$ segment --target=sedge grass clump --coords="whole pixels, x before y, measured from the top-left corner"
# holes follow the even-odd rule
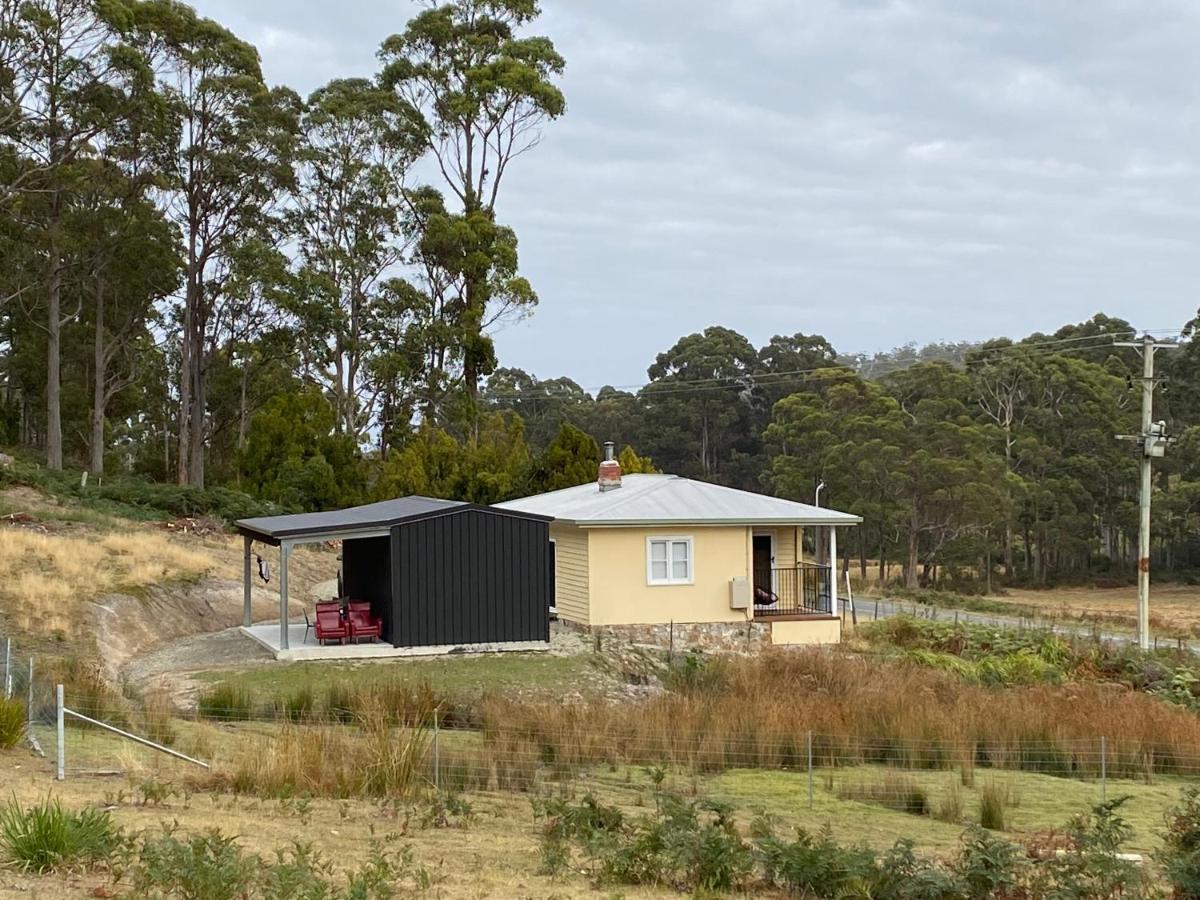
[[[252,718],[253,699],[251,693],[245,686],[230,682],[222,682],[198,696],[197,711],[201,717],[217,721],[248,721]]]
[[[21,741],[25,734],[27,717],[24,705],[17,700],[0,697],[0,749],[8,749],[14,747]]]
[[[880,780],[843,785],[838,794],[840,798],[878,805],[897,811],[920,816],[929,815],[931,808],[928,792],[922,785],[910,776],[889,773]]]
[[[1004,786],[993,780],[983,787],[980,797],[980,823],[982,827],[994,831],[1002,831],[1006,830],[1008,808],[1011,804],[1010,791]]]
[[[47,800],[30,807],[23,807],[14,799],[0,809],[0,851],[7,862],[22,870],[43,873],[65,868],[94,865],[108,860],[118,848],[122,839],[108,812],[91,808],[74,812],[64,809],[57,800]]]

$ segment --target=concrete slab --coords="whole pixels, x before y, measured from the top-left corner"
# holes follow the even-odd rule
[[[444,645],[412,647],[395,647],[385,642],[334,644],[319,645],[314,631],[310,630],[305,641],[305,624],[290,623],[288,629],[289,650],[281,650],[279,623],[257,624],[240,628],[241,632],[266,648],[279,660],[337,660],[418,657],[470,653],[521,652],[549,651],[550,642],[505,642],[478,644]]]

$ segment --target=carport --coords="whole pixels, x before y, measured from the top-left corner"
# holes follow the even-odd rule
[[[371,602],[372,613],[384,621],[383,640],[395,648],[500,644],[549,640],[548,611],[553,593],[548,518],[457,501],[411,496],[339,510],[238,520],[236,526],[244,541],[244,629],[251,629],[251,592],[255,542],[279,548],[279,651],[288,651],[291,644],[288,622],[288,567],[292,550],[298,545],[335,541],[342,542],[341,582],[344,596]],[[363,655],[379,655],[371,652],[363,644]]]

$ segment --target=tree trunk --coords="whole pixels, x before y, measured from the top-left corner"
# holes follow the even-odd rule
[[[182,333],[179,375],[179,411],[177,453],[177,484],[185,485],[189,482],[190,449],[193,367],[192,361],[196,350],[193,346],[194,324],[199,290],[196,253],[195,229],[191,228],[189,238],[189,258]]]
[[[205,433],[207,397],[206,366],[207,353],[204,345],[205,323],[202,317],[198,317],[196,338],[194,343],[193,364],[192,410],[189,416],[190,422],[190,456],[188,470],[188,483],[199,489],[203,489],[205,485]]]
[[[104,279],[97,277],[95,285],[95,325],[93,349],[93,359],[94,377],[91,422],[90,471],[94,475],[102,475],[104,470],[104,445],[106,366],[104,331]]]
[[[908,552],[905,570],[905,586],[909,589],[915,589],[919,587],[918,572],[919,559],[918,548],[918,540],[919,536],[915,513],[908,529]]]
[[[48,256],[49,270],[47,297],[47,322],[46,445],[47,467],[52,470],[61,470],[63,466],[63,444],[61,416],[61,326],[62,255],[59,243],[58,211],[60,201],[56,193],[52,201]]]
[[[884,532],[881,526],[879,532],[879,584],[881,591],[885,587],[887,579],[886,544]]]

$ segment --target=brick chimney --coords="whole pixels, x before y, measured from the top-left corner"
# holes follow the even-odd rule
[[[604,445],[604,460],[600,463],[598,473],[598,485],[600,493],[620,488],[622,475],[620,465],[614,456],[614,443],[608,440]]]

